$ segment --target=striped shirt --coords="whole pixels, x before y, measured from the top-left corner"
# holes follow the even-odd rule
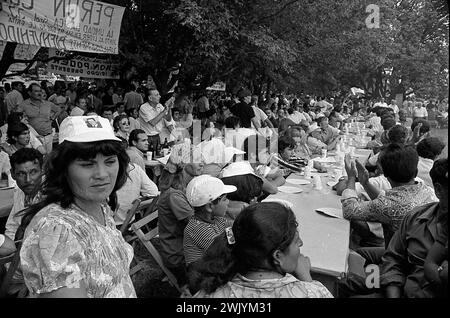
[[[200,259],[216,237],[224,232],[226,227],[232,226],[232,222],[223,217],[214,217],[213,223],[208,223],[198,219],[194,214],[190,219],[184,231],[183,247],[185,256],[186,266]]]
[[[273,154],[270,158],[271,166],[276,166],[283,170],[283,176],[286,177],[290,174],[293,173],[298,172],[302,172],[303,170],[302,166],[303,167],[307,165],[307,159],[305,163],[305,161],[301,159],[294,156],[290,158],[291,159],[287,162],[281,158],[282,157],[278,154]]]

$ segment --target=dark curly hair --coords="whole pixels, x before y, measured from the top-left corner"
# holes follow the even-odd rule
[[[279,203],[273,202],[252,204],[246,208],[237,216],[232,227],[235,239],[235,244],[229,245],[225,233],[216,237],[201,259],[192,264],[189,269],[189,287],[192,293],[201,290],[211,293],[229,281],[238,273],[244,274],[252,269],[258,268],[271,271],[281,272],[280,268],[275,265],[272,255],[277,250],[285,251],[294,239],[298,225],[294,214],[291,209]]]

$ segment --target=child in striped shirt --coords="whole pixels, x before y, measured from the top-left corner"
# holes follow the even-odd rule
[[[231,185],[225,185],[220,179],[207,175],[202,175],[192,179],[187,186],[186,191],[186,195],[189,203],[194,209],[194,214],[190,219],[184,231],[183,246],[186,264],[188,266],[200,258],[213,241],[215,237],[224,232],[225,228],[231,226],[232,223],[224,217],[228,206],[228,200],[225,194],[234,192],[237,188]]]

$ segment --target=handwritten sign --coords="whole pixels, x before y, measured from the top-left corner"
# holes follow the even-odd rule
[[[1,0],[2,8],[0,12],[0,40],[42,47],[51,47],[63,50],[67,50],[100,53],[118,54],[118,43],[122,18],[125,8],[118,6],[92,0]]]
[[[31,60],[39,50],[39,47],[37,46],[26,45],[18,44],[14,52],[14,58],[16,59],[27,60]],[[10,72],[15,72],[22,71],[28,66],[24,63],[13,63],[9,68],[7,74]],[[7,43],[7,42],[4,41],[0,41],[0,59],[2,58],[3,52]]]
[[[47,72],[63,75],[76,76],[90,78],[120,78],[120,69],[119,60],[111,58],[106,59],[100,58],[94,58],[79,56],[77,56],[69,60],[64,60],[52,61],[47,63]],[[49,49],[49,57],[57,56],[60,57],[65,55],[65,53],[54,49]]]
[[[226,84],[222,82],[218,82],[214,83],[212,86],[205,88],[208,90],[221,91],[225,91],[226,89]]]

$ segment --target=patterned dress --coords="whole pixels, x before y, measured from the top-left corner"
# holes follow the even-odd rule
[[[193,298],[334,298],[327,288],[317,281],[308,282],[300,281],[291,274],[287,274],[282,278],[255,280],[249,279],[239,274],[237,274],[233,279],[210,294],[206,294],[202,291],[199,291]]]
[[[132,298],[137,297],[129,273],[129,268],[133,255],[133,248],[125,242],[120,233],[115,227],[111,211],[108,206],[103,207],[106,225],[104,226],[95,221],[93,217],[73,206],[63,210],[58,204],[50,204],[38,212],[28,227],[26,231],[20,255],[24,281],[32,296],[43,293],[48,293],[64,287],[72,288],[85,287],[89,298]]]

